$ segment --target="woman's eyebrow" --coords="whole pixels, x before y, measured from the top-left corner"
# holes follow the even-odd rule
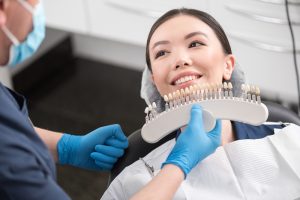
[[[200,31],[195,31],[197,32],[193,32],[188,34],[184,37],[185,40],[190,38],[196,35],[201,35],[207,38],[209,38],[206,36],[208,35]],[[170,42],[166,40],[161,40],[163,41],[159,41],[155,43],[154,44],[152,47],[153,50],[156,46],[164,44],[169,44]]]
[[[197,32],[193,32],[188,34],[184,37],[185,40],[190,38],[196,35],[201,35],[207,38],[208,38],[207,34],[204,33],[200,31],[195,31]]]
[[[166,40],[162,40],[164,41],[159,41],[155,43],[154,44],[152,47],[153,50],[156,46],[164,44],[169,44],[170,42]]]

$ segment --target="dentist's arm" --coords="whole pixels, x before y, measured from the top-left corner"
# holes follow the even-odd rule
[[[198,105],[194,105],[191,110],[191,117],[189,123],[187,127],[179,136],[173,149],[169,155],[167,159],[163,164],[160,173],[156,176],[142,189],[132,197],[132,200],[143,199],[143,200],[154,199],[172,199],[180,185],[187,175],[197,164],[199,162],[215,151],[217,147],[221,145],[221,123],[218,119],[214,129],[210,132],[206,133],[203,126],[202,115],[202,108]]]
[[[36,132],[40,137],[44,143],[45,143],[49,150],[55,162],[59,161],[58,160],[57,145],[57,144],[59,140],[60,140],[63,135],[62,133],[51,131],[45,129],[37,128],[39,127],[34,127],[34,128]]]
[[[110,125],[108,126],[101,127],[85,135],[73,135],[64,133],[64,134],[43,129],[35,128],[37,133],[47,146],[51,153],[55,161],[61,164],[66,164],[81,168],[93,170],[110,170],[118,159],[120,157],[124,154],[124,149],[128,148],[128,141],[121,128],[119,125]]]

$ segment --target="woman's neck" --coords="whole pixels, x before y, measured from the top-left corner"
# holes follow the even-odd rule
[[[230,120],[222,120],[222,125],[221,140],[221,144],[222,146],[228,143],[235,141],[235,134],[233,129],[232,124]],[[181,132],[183,132],[185,130],[186,126],[181,128]]]
[[[235,139],[235,135],[233,129],[232,124],[230,120],[222,120],[222,127],[221,144],[222,146],[226,144],[234,141]]]

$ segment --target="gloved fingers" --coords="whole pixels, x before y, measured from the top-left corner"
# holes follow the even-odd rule
[[[215,141],[217,144],[218,142],[218,146],[220,145],[221,139],[222,125],[221,120],[217,119],[219,120],[216,120],[216,124],[213,130],[212,130],[208,133],[208,137]]]
[[[124,154],[124,150],[122,149],[111,146],[101,145],[96,145],[95,150],[100,153],[102,153],[106,155],[118,158],[122,156]]]
[[[114,164],[117,160],[118,158],[106,155],[102,153],[96,152],[92,152],[90,155],[90,157],[94,159],[96,161],[109,164]]]
[[[125,140],[119,140],[114,138],[110,138],[105,141],[105,145],[116,147],[122,149],[126,149],[128,147],[128,143],[127,139]]]
[[[202,107],[198,104],[194,104],[191,109],[191,113],[190,120],[188,124],[188,129],[194,129],[196,127],[203,127],[202,109]]]
[[[109,125],[107,126],[101,127],[93,131],[93,133],[101,133],[101,136],[103,140],[104,141],[109,138],[111,137],[120,139],[121,140],[127,140],[127,139],[122,130],[120,126],[121,125],[115,124],[111,125]]]
[[[222,125],[221,120],[217,119],[216,122],[214,129],[207,133],[210,135],[215,136],[220,136],[222,128]]]
[[[114,127],[114,137],[119,140],[123,141],[127,141],[127,138],[122,130],[120,125],[119,124],[115,124]]]
[[[101,170],[107,170],[107,171],[112,169],[113,165],[114,164],[110,164],[102,162],[95,160],[95,164],[101,168]]]

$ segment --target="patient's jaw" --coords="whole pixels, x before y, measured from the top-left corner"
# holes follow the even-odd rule
[[[233,56],[224,54],[221,44],[214,32],[209,26],[197,18],[192,16],[184,15],[180,15],[166,21],[157,28],[150,39],[149,52],[153,75],[153,80],[157,88],[161,95],[167,94],[187,87],[191,85],[207,83],[222,83],[222,80],[229,80],[233,69],[234,60]]]

